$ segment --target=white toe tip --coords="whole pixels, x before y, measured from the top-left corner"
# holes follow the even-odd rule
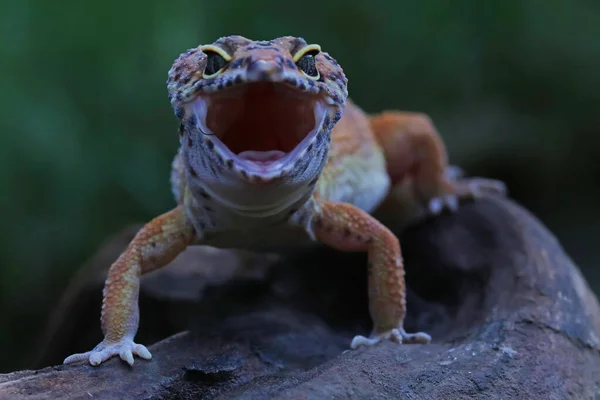
[[[459,202],[457,197],[453,195],[446,196],[445,201],[445,202],[448,208],[452,211],[457,211],[459,207]]]
[[[149,360],[152,358],[152,354],[144,347],[142,349],[138,350],[138,355],[142,358]]]
[[[441,212],[443,208],[443,203],[442,199],[438,198],[434,198],[430,200],[428,207],[431,213],[436,214],[442,213]]]
[[[102,357],[97,353],[93,353],[89,358],[89,363],[94,366],[95,366],[99,365],[102,361]]]
[[[126,362],[131,366],[133,366],[134,362],[134,358],[132,353],[130,350],[126,350],[120,354],[120,358]]]

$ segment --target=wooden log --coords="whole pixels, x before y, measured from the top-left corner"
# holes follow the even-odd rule
[[[0,399],[51,399],[312,398],[454,398],[519,398],[536,399],[593,398],[600,393],[600,306],[579,271],[547,229],[527,211],[509,200],[491,198],[464,205],[457,213],[440,216],[405,230],[401,236],[409,287],[407,331],[425,330],[434,337],[431,345],[399,345],[388,342],[355,351],[346,351],[353,334],[367,334],[370,328],[366,292],[366,257],[323,249],[286,255],[283,259],[247,253],[203,249],[187,251],[170,266],[142,283],[140,342],[151,345],[152,361],[137,360],[132,368],[115,358],[96,368],[88,365],[63,366],[58,363],[70,353],[90,349],[100,338],[98,315],[103,273],[107,259],[114,259],[126,244],[125,235],[103,250],[72,287],[52,321],[36,367],[42,368],[0,375]]]

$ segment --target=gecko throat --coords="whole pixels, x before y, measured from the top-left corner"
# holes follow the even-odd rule
[[[204,134],[211,135],[211,139],[220,152],[226,154],[239,165],[248,169],[278,169],[293,162],[311,142],[320,130],[326,114],[326,102],[322,96],[304,92],[280,82],[251,82],[214,93],[201,94],[193,103],[193,110],[198,125]]]

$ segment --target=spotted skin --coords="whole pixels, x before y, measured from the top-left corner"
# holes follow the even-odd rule
[[[141,275],[166,265],[189,245],[200,244],[222,247],[258,248],[257,241],[262,244],[320,243],[340,251],[364,252],[368,254],[369,309],[373,320],[373,331],[369,337],[358,335],[350,342],[350,347],[370,346],[387,339],[400,343],[430,343],[431,337],[424,332],[408,333],[403,328],[406,306],[404,270],[400,244],[397,237],[373,214],[384,208],[388,215],[401,215],[403,223],[424,215],[436,214],[445,209],[455,209],[459,199],[475,198],[488,193],[505,194],[503,183],[482,178],[464,179],[448,164],[444,145],[430,120],[422,114],[391,111],[369,116],[347,98],[347,79],[341,67],[329,54],[297,37],[283,37],[268,41],[253,41],[241,36],[222,37],[210,45],[191,49],[178,56],[168,74],[168,95],[179,123],[180,148],[172,164],[171,183],[177,206],[144,226],[109,271],[105,286],[101,318],[104,340],[91,351],[70,356],[64,363],[86,360],[95,366],[116,355],[132,366],[136,355],[146,360],[152,357],[147,348],[133,341],[138,327],[139,314],[137,302]],[[209,118],[198,100],[228,94],[233,89],[258,82],[267,82],[291,88],[300,96],[315,103],[315,114],[323,119],[294,152],[295,156],[276,168],[252,169],[231,154],[207,128]],[[311,51],[318,76],[310,76],[300,68],[299,59]],[[208,54],[214,57],[209,66]]]

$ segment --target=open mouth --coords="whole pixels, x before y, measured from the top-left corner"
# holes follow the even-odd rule
[[[197,121],[203,132],[208,135],[213,135],[213,141],[218,149],[246,168],[255,169],[276,168],[284,166],[303,150],[319,132],[326,113],[325,101],[319,96],[302,92],[283,83],[260,82],[240,85],[220,92],[200,95],[193,103],[193,107]]]

